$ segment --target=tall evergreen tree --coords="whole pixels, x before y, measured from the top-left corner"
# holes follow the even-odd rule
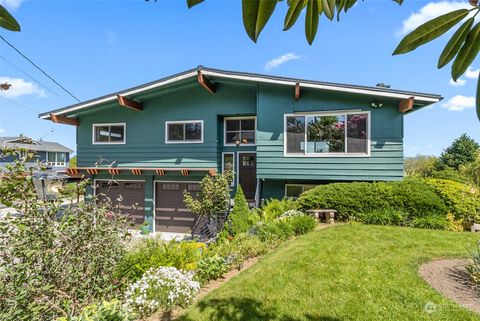
[[[451,145],[444,150],[439,159],[439,169],[452,168],[458,170],[461,165],[465,165],[475,160],[477,151],[480,149],[480,145],[474,140],[466,134],[462,134],[460,137],[453,141]]]

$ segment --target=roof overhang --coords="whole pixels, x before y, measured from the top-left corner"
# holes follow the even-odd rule
[[[440,101],[444,98],[439,95],[390,89],[388,88],[361,86],[333,83],[303,80],[292,78],[271,76],[259,74],[237,72],[206,68],[199,66],[199,67],[152,82],[122,91],[63,108],[39,114],[39,117],[43,119],[51,119],[51,114],[58,116],[73,114],[86,109],[102,104],[114,102],[118,100],[118,96],[129,97],[140,94],[184,80],[195,77],[197,77],[201,82],[202,76],[209,77],[217,81],[224,79],[289,86],[299,93],[299,88],[309,88],[313,89],[353,94],[387,98],[402,100],[407,100],[413,98],[417,106],[426,106]],[[201,83],[208,91],[210,86]]]

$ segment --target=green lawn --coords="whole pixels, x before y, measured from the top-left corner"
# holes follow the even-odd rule
[[[285,243],[278,249],[262,258],[258,263],[197,302],[182,315],[179,320],[214,320],[237,321],[268,320],[299,321],[304,320],[316,321],[363,320],[367,321],[386,320],[480,320],[479,316],[464,309],[442,297],[418,276],[417,271],[420,264],[435,258],[468,256],[467,247],[472,248],[479,235],[463,233],[391,227],[344,225],[313,232]],[[426,302],[433,302],[436,306],[435,312],[428,314],[424,309]]]

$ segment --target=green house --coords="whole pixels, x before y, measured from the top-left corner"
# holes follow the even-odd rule
[[[359,181],[401,180],[403,176],[403,123],[405,114],[435,103],[443,98],[438,95],[396,90],[384,86],[366,87],[212,69],[199,67],[149,83],[39,115],[40,118],[77,127],[77,168],[70,170],[71,174],[83,173],[94,179],[94,193],[103,193],[114,199],[121,196],[125,210],[133,213],[138,224],[146,220],[158,231],[187,232],[193,227],[194,217],[183,205],[183,190],[198,191],[198,182],[206,175],[213,175],[231,166],[235,173],[233,189],[240,184],[249,200],[258,204],[264,199],[294,197],[313,186],[330,182]],[[132,209],[133,202],[139,205]]]

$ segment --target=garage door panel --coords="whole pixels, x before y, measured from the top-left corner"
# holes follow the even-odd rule
[[[118,208],[123,214],[127,215],[133,219],[135,224],[138,225],[142,224],[144,220],[144,209],[145,183],[142,181],[97,181],[97,188],[96,193],[100,201],[107,198],[115,205],[119,207]]]
[[[155,191],[155,196],[156,230],[159,231],[181,233],[189,233],[194,226],[197,218],[186,206],[183,201],[183,194],[185,189],[195,196],[200,188],[199,183],[166,182],[156,182]]]

